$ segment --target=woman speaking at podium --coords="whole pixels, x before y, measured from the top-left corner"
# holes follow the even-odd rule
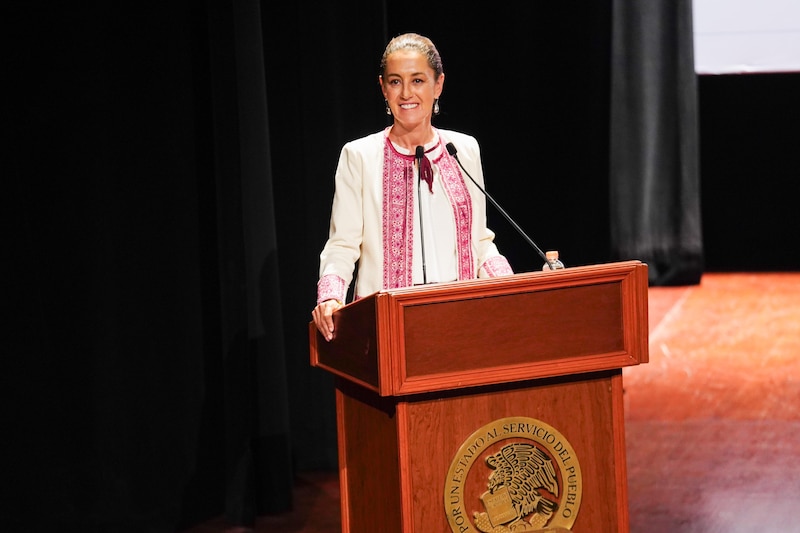
[[[326,340],[332,339],[334,326],[332,314],[343,305],[358,264],[354,293],[356,300],[382,289],[512,274],[510,265],[494,244],[494,234],[486,225],[486,201],[480,189],[462,175],[459,162],[469,176],[483,187],[483,175],[479,146],[475,138],[465,134],[432,127],[432,116],[437,114],[445,77],[439,53],[431,40],[418,34],[408,33],[393,38],[388,44],[381,59],[379,81],[388,114],[392,116],[392,125],[383,130],[345,144],[341,151],[337,168],[328,239],[320,255],[320,278],[317,285],[317,304],[312,313],[316,326]],[[449,144],[456,148],[458,160],[445,148]]]

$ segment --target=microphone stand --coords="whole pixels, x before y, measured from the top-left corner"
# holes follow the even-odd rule
[[[418,180],[417,187],[418,204],[420,235],[422,262],[423,284],[427,284],[426,261],[424,232],[422,206],[421,171],[421,161],[424,156],[424,148],[421,146],[416,146],[415,155],[417,163],[417,176]]]

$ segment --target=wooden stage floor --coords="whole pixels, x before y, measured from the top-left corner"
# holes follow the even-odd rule
[[[632,533],[800,533],[800,520],[795,514],[800,505],[800,273],[722,274],[706,273],[698,286],[649,288],[650,363],[624,369],[630,528]],[[256,533],[340,533],[337,473],[314,472],[298,474],[295,490],[295,513],[258,518]],[[217,520],[193,528],[190,533],[232,533],[236,530]]]

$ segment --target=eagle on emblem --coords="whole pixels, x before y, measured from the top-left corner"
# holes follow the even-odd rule
[[[493,469],[488,480],[488,490],[492,493],[502,486],[507,490],[517,517],[511,524],[521,521],[531,513],[537,513],[530,521],[546,522],[558,507],[558,503],[541,492],[542,488],[557,497],[559,493],[559,488],[555,468],[550,457],[537,447],[529,443],[519,442],[504,446],[501,450],[485,459],[486,464]]]

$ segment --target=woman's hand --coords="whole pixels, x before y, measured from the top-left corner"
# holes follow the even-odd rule
[[[332,316],[335,311],[343,307],[342,303],[336,300],[331,299],[320,303],[313,309],[312,316],[317,328],[326,340],[329,341],[333,339],[334,325]]]

